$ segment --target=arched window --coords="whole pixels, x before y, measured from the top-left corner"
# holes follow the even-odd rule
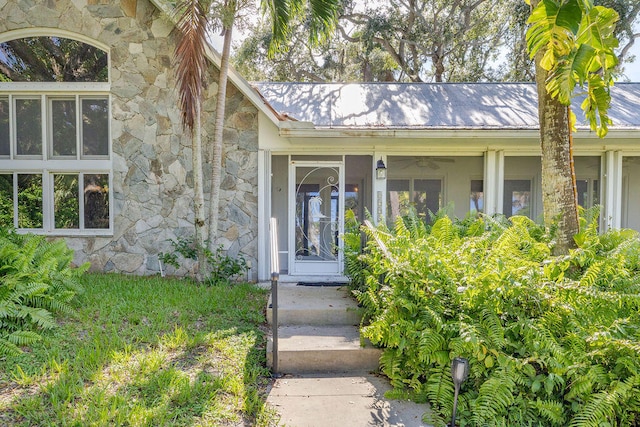
[[[27,37],[0,43],[0,81],[13,82],[108,82],[108,64],[106,52],[91,45],[76,40],[58,37]]]
[[[108,53],[92,45],[69,38],[50,36],[20,38],[0,43],[0,226],[54,234],[109,234],[112,228],[110,183],[111,177],[111,161]]]

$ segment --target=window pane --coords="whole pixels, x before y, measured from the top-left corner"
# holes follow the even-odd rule
[[[410,180],[405,180],[389,179],[387,182],[387,188],[388,192],[387,196],[387,217],[390,222],[394,222],[396,218],[407,214],[411,205],[411,202],[409,194]]]
[[[93,175],[84,174],[84,228],[103,229],[109,229],[109,183],[108,174],[91,174]]]
[[[8,156],[10,153],[9,124],[9,103],[8,98],[0,98],[0,156]]]
[[[41,107],[40,99],[16,99],[16,123],[17,155],[42,155],[42,138]]]
[[[55,99],[51,101],[52,132],[53,156],[76,156],[76,123],[75,100],[59,100]]]
[[[414,182],[414,198],[413,202],[416,210],[419,216],[430,222],[429,212],[434,214],[438,212],[442,206],[442,189],[441,180],[437,179],[416,179]]]
[[[531,180],[505,180],[504,190],[503,209],[504,214],[508,217],[515,215],[531,216],[531,209],[530,205],[531,195]]]
[[[13,197],[13,176],[10,174],[0,174],[0,227],[7,228],[14,228],[13,215],[14,210]]]
[[[359,208],[359,186],[356,184],[345,184],[345,212],[349,210],[353,211],[354,215],[358,218]]]
[[[599,203],[599,185],[598,180],[587,179],[583,180],[577,180],[576,184],[578,196],[578,204],[585,208],[589,208]]]
[[[107,53],[95,47],[76,40],[50,36],[21,38],[0,43],[0,81],[29,82],[108,82]]]
[[[483,184],[483,180],[471,180],[470,197],[470,212],[484,212],[484,203]]]
[[[79,229],[79,207],[78,184],[78,175],[54,175],[54,218],[55,228],[60,229]]]
[[[82,110],[83,154],[90,156],[106,156],[109,154],[108,127],[108,103],[107,99],[82,99]]]
[[[18,228],[43,228],[42,197],[42,174],[20,174],[18,177]]]
[[[576,180],[576,184],[578,199],[578,205],[585,207],[590,207],[587,206],[589,199],[589,180]]]

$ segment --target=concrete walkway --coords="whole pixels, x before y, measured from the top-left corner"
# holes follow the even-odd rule
[[[276,380],[269,394],[267,401],[281,416],[280,425],[291,427],[363,427],[368,426],[409,427],[430,426],[422,421],[422,415],[428,410],[428,406],[407,401],[386,399],[383,394],[391,388],[386,379],[370,374],[350,373],[341,374],[305,375],[287,375]]]

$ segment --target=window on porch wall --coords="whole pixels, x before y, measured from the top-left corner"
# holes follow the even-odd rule
[[[389,179],[387,182],[387,217],[392,224],[399,217],[407,215],[413,208],[419,217],[427,222],[431,220],[429,212],[436,214],[443,204],[442,191],[442,181],[439,179]]]
[[[484,199],[483,180],[471,180],[470,185],[470,202],[469,211],[472,213],[484,213]]]
[[[640,200],[637,189],[640,188],[640,156],[631,156],[625,155],[622,160],[622,191],[621,206],[622,210],[621,215],[621,227],[625,228],[629,228],[640,231]]]
[[[599,204],[599,194],[600,190],[599,185],[599,180],[595,179],[577,179],[576,183],[578,200],[578,205],[579,205],[585,208],[589,208]]]
[[[516,215],[526,216],[531,218],[531,180],[504,180],[504,187],[503,212],[505,216],[510,217]]]

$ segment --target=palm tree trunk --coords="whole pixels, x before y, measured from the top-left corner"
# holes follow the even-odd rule
[[[204,212],[204,198],[202,168],[202,148],[201,125],[201,107],[200,103],[196,103],[195,108],[194,126],[192,139],[192,164],[194,184],[194,222],[195,246],[198,262],[198,270],[196,274],[196,280],[201,281],[206,275],[206,264],[204,250],[204,243],[206,234]]]
[[[232,13],[229,13],[230,22],[225,23],[223,45],[219,75],[218,88],[216,104],[216,111],[214,137],[211,156],[212,168],[209,219],[209,244],[211,249],[214,249],[218,232],[220,190],[222,170],[223,140],[224,121],[226,109],[226,91],[228,76],[230,51],[235,14],[235,1],[232,1],[227,4],[227,8],[233,8]]]
[[[556,243],[553,250],[556,255],[567,254],[571,248],[577,247],[573,237],[579,230],[577,199],[571,142],[571,133],[569,121],[569,108],[551,97],[547,91],[545,86],[548,75],[547,71],[539,66],[543,54],[541,50],[536,56],[536,80],[538,93],[540,134],[542,159],[542,194],[544,222],[548,228],[553,225],[557,226],[556,235]]]

